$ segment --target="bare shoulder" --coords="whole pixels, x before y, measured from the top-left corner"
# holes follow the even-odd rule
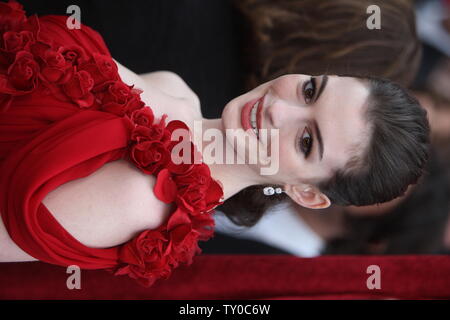
[[[146,84],[146,87],[153,87],[157,88],[166,94],[180,101],[187,113],[194,119],[199,119],[203,118],[202,114],[200,101],[198,96],[185,82],[179,75],[171,71],[156,71],[140,75]]]
[[[148,84],[153,86],[159,89],[165,93],[171,96],[178,98],[185,99],[193,105],[200,107],[200,101],[197,95],[186,83],[179,75],[171,71],[163,70],[142,74],[140,75],[144,80]]]
[[[123,81],[129,85],[133,85],[143,90],[141,97],[148,105],[152,106],[153,111],[162,114],[164,113],[169,115],[169,118],[182,120],[195,119],[201,119],[202,117],[200,101],[197,95],[185,82],[179,75],[171,71],[157,71],[138,75],[115,60],[117,64],[119,73]]]
[[[60,224],[73,236],[79,241],[88,247],[101,248],[119,245],[129,240],[142,231],[149,229],[155,229],[163,223],[170,213],[170,205],[163,203],[154,195],[153,190],[156,178],[151,175],[146,175],[126,160],[117,160],[108,163],[89,176],[71,181],[62,185],[50,193],[44,198],[43,202]]]

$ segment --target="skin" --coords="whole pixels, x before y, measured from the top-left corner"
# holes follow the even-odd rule
[[[227,197],[250,185],[259,184],[282,185],[283,189],[295,202],[304,207],[314,209],[327,208],[331,203],[327,196],[315,187],[315,183],[332,176],[333,170],[345,166],[356,145],[367,146],[367,124],[364,117],[370,89],[362,82],[351,77],[328,76],[328,81],[317,101],[316,96],[325,77],[321,76],[316,77],[316,90],[309,84],[304,91],[302,86],[312,78],[307,75],[292,74],[283,76],[261,85],[253,90],[232,100],[225,106],[221,119],[209,127],[220,128],[225,135],[225,129],[242,129],[241,112],[245,104],[266,94],[263,111],[262,128],[279,130],[280,158],[278,173],[270,176],[260,176],[260,165],[211,165],[212,174],[223,183]],[[320,158],[318,138],[310,122],[316,121],[321,133],[323,144],[323,158]],[[312,148],[307,158],[303,151],[308,149],[305,145]],[[301,138],[305,144],[304,148],[299,147]],[[312,137],[312,145],[307,143],[308,137]],[[249,133],[251,139],[257,138]]]

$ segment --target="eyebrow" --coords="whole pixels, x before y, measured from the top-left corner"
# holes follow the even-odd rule
[[[322,160],[324,151],[323,142],[321,132],[316,120],[314,120],[313,123],[315,134],[318,140],[319,145],[319,149],[320,161]],[[320,87],[314,101],[314,103],[317,101],[324,90],[326,86],[328,81],[328,77],[327,75],[323,75]]]
[[[317,94],[314,100],[315,103],[319,98],[324,90],[326,86],[328,81],[328,77],[327,75],[323,75],[322,78],[321,84]]]
[[[323,142],[320,129],[316,121],[317,120],[313,120],[313,126],[315,133],[316,136],[319,144],[319,150],[320,160],[322,160],[323,156],[324,149],[323,146]]]

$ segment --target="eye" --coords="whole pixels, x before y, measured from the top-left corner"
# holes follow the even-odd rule
[[[303,132],[299,140],[299,146],[300,150],[304,153],[305,157],[306,159],[311,152],[313,140],[311,135],[307,127],[305,127]]]
[[[310,80],[306,81],[303,86],[303,93],[304,99],[306,103],[307,104],[311,103],[311,102],[315,95],[316,89],[316,82],[315,78],[311,77]]]

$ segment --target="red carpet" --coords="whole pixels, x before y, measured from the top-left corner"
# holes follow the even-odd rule
[[[450,256],[439,255],[405,256],[330,256],[315,258],[301,258],[285,255],[202,255],[195,258],[191,266],[178,268],[168,280],[162,280],[149,288],[142,287],[127,277],[115,277],[102,270],[89,271],[84,269],[81,273],[81,289],[67,290],[66,281],[69,276],[64,268],[38,262],[16,263],[0,263],[0,299],[350,299],[450,299]],[[368,290],[366,282],[371,275],[366,272],[369,265],[378,265],[381,271],[381,289]]]

